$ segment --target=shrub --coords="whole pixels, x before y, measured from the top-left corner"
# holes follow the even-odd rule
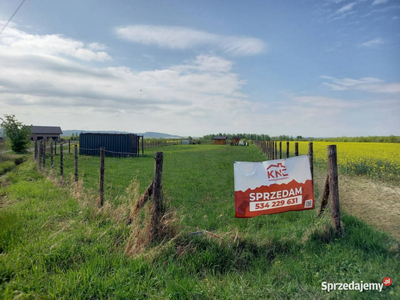
[[[26,152],[28,147],[30,131],[30,128],[24,125],[16,120],[15,115],[4,115],[5,119],[0,118],[2,122],[1,126],[5,135],[11,140],[11,149],[17,153],[21,153]]]

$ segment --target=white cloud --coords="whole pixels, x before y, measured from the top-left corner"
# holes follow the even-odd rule
[[[93,42],[95,43],[90,43],[88,46],[88,48],[95,51],[98,50],[104,50],[106,49],[105,45],[99,43]]]
[[[400,93],[400,82],[396,83],[386,83],[378,78],[370,77],[366,77],[358,79],[345,78],[343,79],[337,79],[333,77],[327,76],[321,76],[321,78],[329,80],[329,82],[324,82],[323,84],[330,87],[333,90],[339,91],[342,90],[358,90],[371,92],[378,93]]]
[[[7,30],[7,34],[0,39],[0,104],[2,113],[13,113],[27,117],[30,123],[67,123],[69,128],[73,127],[77,118],[81,118],[80,127],[97,130],[113,128],[123,130],[130,130],[123,126],[129,126],[138,121],[144,130],[132,129],[136,131],[166,131],[180,133],[187,132],[193,134],[189,128],[199,131],[208,130],[212,133],[216,127],[228,131],[235,126],[242,128],[246,124],[250,125],[252,117],[265,111],[265,105],[259,102],[250,102],[241,89],[247,83],[232,71],[233,62],[214,55],[199,55],[193,59],[180,64],[160,69],[139,72],[125,66],[115,67],[94,67],[81,61],[77,62],[71,59],[90,60],[99,59],[99,52],[90,49],[104,49],[104,45],[93,43],[85,47],[83,43],[56,35],[31,35],[17,29]],[[108,116],[96,120],[98,114]],[[82,54],[81,50],[86,50],[87,54]],[[115,122],[110,126],[112,117]],[[165,124],[159,129],[160,122]],[[66,118],[61,120],[60,114]]]
[[[358,3],[356,2],[353,2],[349,3],[342,7],[338,10],[337,9],[337,13],[344,13],[349,11],[353,9],[353,7]]]
[[[93,43],[85,47],[84,43],[68,38],[66,38],[61,35],[33,35],[17,29],[14,27],[10,26],[5,29],[0,37],[0,45],[3,51],[11,51],[15,55],[43,55],[41,56],[50,55],[63,55],[86,61],[104,61],[111,60],[111,57],[105,52],[96,50],[102,50],[102,45],[97,43]]]
[[[385,43],[383,39],[379,38],[375,38],[375,39],[362,43],[361,46],[371,48],[375,47],[379,45],[381,45]]]
[[[374,5],[383,4],[388,2],[388,0],[373,0],[375,1],[371,4]]]
[[[256,55],[265,51],[266,45],[262,40],[251,37],[229,36],[224,36],[184,27],[164,26],[136,25],[115,28],[115,32],[118,37],[127,41],[149,45],[154,45],[163,48],[176,49],[181,50],[207,46],[221,50],[226,53],[236,56]]]

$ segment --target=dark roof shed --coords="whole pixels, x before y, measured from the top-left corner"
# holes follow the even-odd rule
[[[60,126],[35,126],[31,125],[30,127],[31,133],[36,134],[61,134],[63,133]]]

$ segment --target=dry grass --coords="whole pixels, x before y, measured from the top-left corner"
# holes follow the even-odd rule
[[[75,183],[72,176],[65,182],[61,182],[50,174],[48,178],[56,185],[68,189],[70,194],[77,200],[81,208],[91,220],[106,220],[111,219],[120,225],[126,224],[127,220],[131,220],[130,228],[131,234],[127,242],[125,249],[125,253],[130,256],[134,256],[142,253],[144,249],[149,250],[149,246],[155,246],[153,250],[149,252],[149,256],[154,256],[178,236],[178,224],[176,214],[176,210],[170,208],[169,201],[164,195],[162,199],[164,210],[159,212],[160,218],[159,227],[155,229],[158,235],[157,239],[158,245],[154,245],[150,232],[153,230],[151,219],[152,211],[151,200],[143,203],[143,196],[139,194],[140,185],[135,177],[126,190],[125,194],[104,203],[103,207],[97,208],[98,194],[96,190],[84,188],[82,179]]]
[[[138,204],[137,202],[141,200],[138,196],[132,206],[132,210],[134,213],[130,227],[131,229],[131,234],[125,249],[125,253],[130,256],[135,256],[140,254],[150,246],[154,246],[152,241],[150,232],[154,230],[151,220],[152,212],[151,203],[147,203],[144,208],[146,212],[142,213],[137,210]],[[162,216],[159,223],[159,228],[154,229],[158,233],[158,246],[154,249],[153,254],[158,252],[164,248],[162,247],[168,246],[170,242],[174,240],[179,236],[178,231],[179,233],[178,219],[176,215],[176,209],[169,208],[162,212]],[[170,207],[168,199],[164,196],[162,199],[164,207]]]
[[[379,181],[360,176],[339,175],[339,193],[341,208],[348,213],[358,217],[365,222],[381,230],[389,233],[396,238],[400,240],[400,186],[393,183]],[[323,186],[326,174],[318,170],[315,175],[315,186],[322,192]]]

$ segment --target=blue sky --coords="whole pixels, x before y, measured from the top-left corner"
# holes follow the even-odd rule
[[[400,0],[235,1],[57,1],[27,0],[0,36],[0,114],[15,114],[17,118],[27,124],[60,126],[64,129],[101,130],[121,130],[133,132],[155,131],[181,135],[201,136],[205,134],[221,132],[234,133],[242,132],[312,136],[400,135]],[[0,4],[0,24],[2,28],[21,1],[3,0]]]

